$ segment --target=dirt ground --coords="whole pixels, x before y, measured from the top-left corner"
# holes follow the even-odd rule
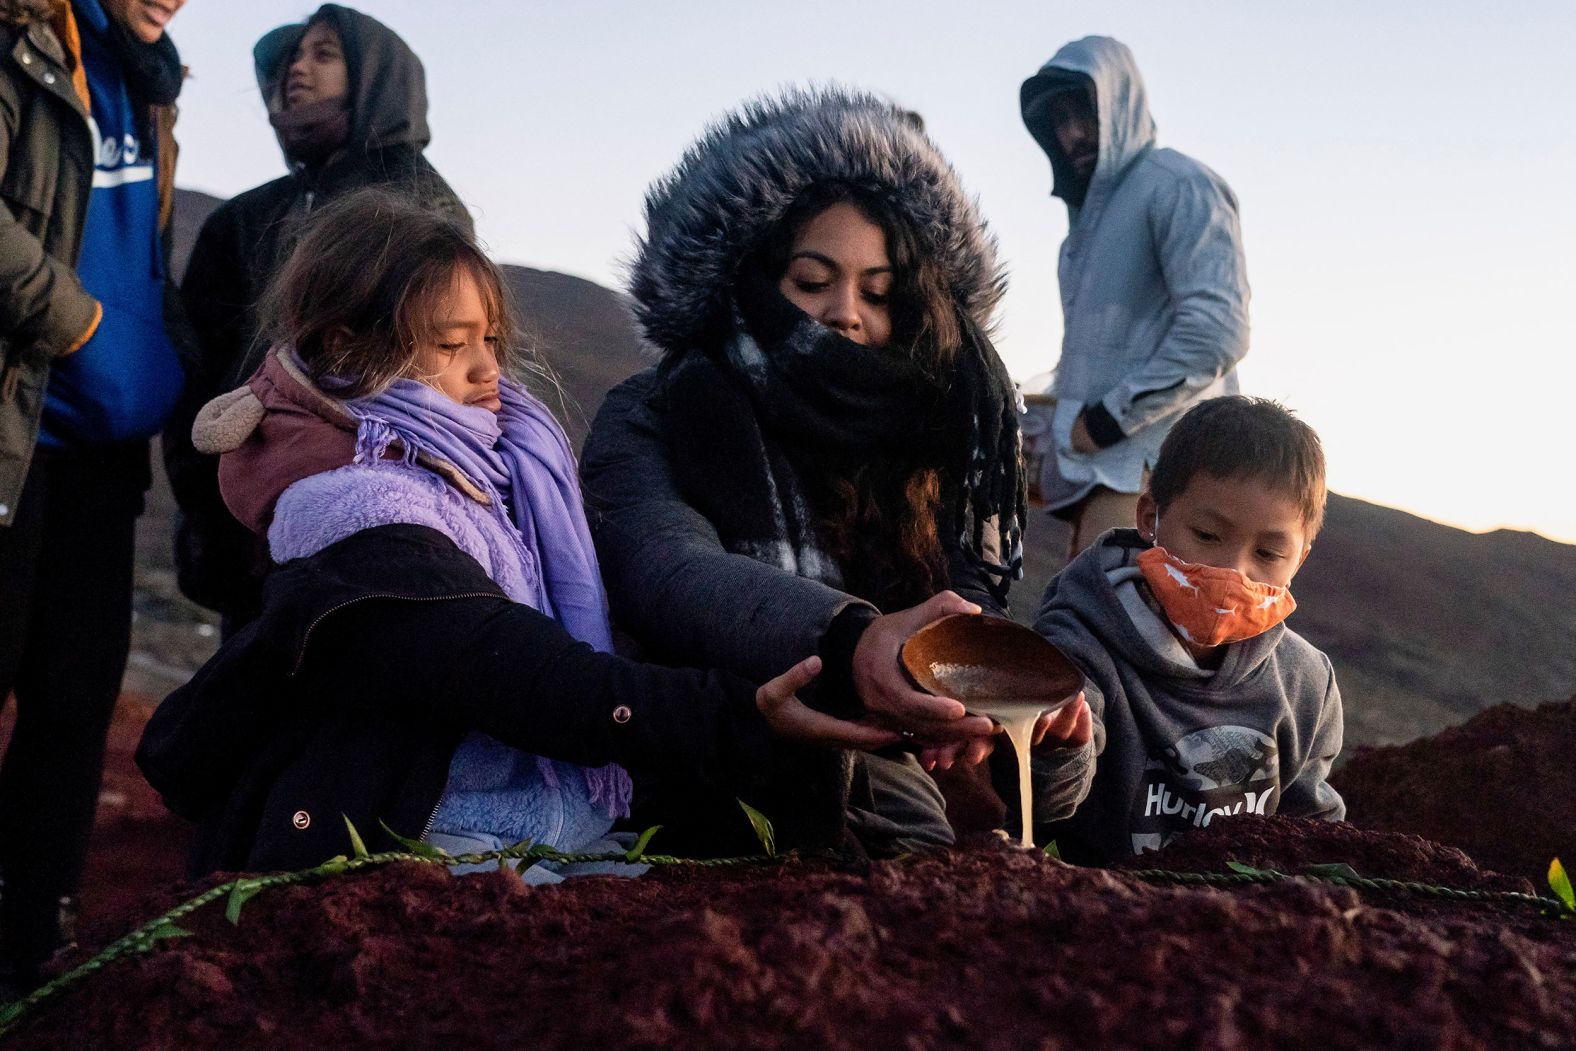
[[[1332,780],[1347,801],[1350,821],[1364,828],[1412,833],[1461,848],[1482,866],[1528,878],[1543,887],[1550,859],[1560,857],[1571,871],[1576,871],[1576,702],[1576,698],[1530,709],[1504,704],[1485,710],[1459,726],[1402,746],[1360,748]]]
[[[1565,1047],[1576,1032],[1576,926],[1528,908],[1360,896],[1349,889],[1300,883],[1215,890],[1154,885],[1119,873],[1068,867],[1041,855],[1002,847],[841,869],[818,863],[663,871],[633,882],[601,877],[533,890],[505,872],[458,878],[432,866],[409,864],[258,895],[233,928],[218,905],[192,917],[193,937],[165,942],[144,957],[119,961],[45,1009],[12,1038],[15,1048],[628,1047],[743,1048],[1242,1048],[1271,1046],[1469,1048]],[[1348,831],[1373,875],[1438,876],[1434,858],[1409,838]],[[1277,818],[1260,822],[1255,843],[1302,835],[1301,823]]]
[[[461,878],[411,863],[258,895],[232,927],[217,904],[183,922],[195,936],[161,943],[149,955],[117,961],[40,1010],[2,1043],[13,1048],[628,1047],[741,1048],[1252,1048],[1270,1046],[1465,1048],[1576,1047],[1576,925],[1523,905],[1376,894],[1305,881],[1219,888],[1156,883],[1125,872],[1074,868],[985,838],[966,851],[852,868],[804,861],[757,867],[660,869],[637,881],[597,878],[536,890],[503,873]],[[1531,890],[1525,881],[1484,871],[1463,853],[1412,836],[1281,818],[1237,818],[1194,833],[1133,866],[1224,873],[1228,859],[1293,873],[1305,864],[1345,862],[1365,876],[1424,881],[1479,891]],[[186,832],[168,818],[126,763],[148,706],[132,697],[121,706],[84,907],[84,947],[69,961],[197,889],[174,885]]]

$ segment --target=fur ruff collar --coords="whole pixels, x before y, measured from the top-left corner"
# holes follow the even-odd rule
[[[832,87],[790,91],[778,98],[758,98],[714,124],[688,149],[674,169],[651,186],[645,203],[646,228],[629,271],[634,314],[648,342],[666,357],[684,352],[706,333],[725,329],[729,318],[731,289],[738,267],[807,186],[838,179],[885,197],[914,227],[924,248],[939,260],[955,300],[986,330],[1005,288],[1005,272],[996,259],[996,241],[950,165],[903,109],[869,94]]]

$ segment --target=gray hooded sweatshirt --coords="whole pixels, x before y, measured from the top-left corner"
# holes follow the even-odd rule
[[[1036,812],[1055,817],[1086,791],[1071,818],[1036,827],[1039,841],[1055,840],[1067,860],[1098,864],[1158,847],[1180,832],[1239,814],[1274,814],[1342,820],[1346,806],[1326,778],[1343,742],[1342,705],[1329,658],[1282,624],[1249,640],[1228,645],[1219,670],[1200,668],[1140,594],[1136,557],[1150,546],[1135,530],[1112,530],[1070,563],[1049,585],[1035,627],[1083,670],[1096,731],[1092,746],[1081,751],[1047,750],[1035,754]],[[1089,780],[1089,752],[1097,757]]]
[[[1044,103],[1048,95],[1073,87],[1093,91],[1099,131],[1098,159],[1081,206],[1069,204],[1070,230],[1060,252],[1059,279],[1065,326],[1062,352],[1050,393],[1057,401],[1052,427],[1056,454],[1047,456],[1041,486],[1050,509],[1071,506],[1099,485],[1127,494],[1140,491],[1144,469],[1152,464],[1170,423],[1198,400],[1238,392],[1234,367],[1248,350],[1248,288],[1235,197],[1224,181],[1209,168],[1173,150],[1157,148],[1144,85],[1129,49],[1111,38],[1089,37],[1066,45],[1021,88],[1023,120],[1052,162],[1056,195],[1067,196],[1071,170],[1057,143]],[[1070,438],[1075,419],[1088,407],[1095,441],[1109,444],[1091,455],[1073,451]]]

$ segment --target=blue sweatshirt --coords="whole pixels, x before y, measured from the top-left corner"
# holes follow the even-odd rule
[[[156,141],[133,104],[109,38],[110,23],[98,0],[71,0],[82,39],[82,60],[89,88],[97,157],[77,271],[84,288],[103,305],[103,318],[91,339],[78,351],[52,364],[39,442],[50,447],[83,447],[143,438],[158,432],[181,392],[184,381],[180,360],[166,333],[163,319],[165,270],[159,228]]]

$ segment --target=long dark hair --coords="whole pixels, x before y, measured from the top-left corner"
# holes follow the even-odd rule
[[[941,542],[942,528],[956,532],[955,523],[944,523],[943,474],[937,467],[887,461],[841,460],[799,449],[795,456],[807,469],[802,473],[819,515],[823,542],[840,563],[848,590],[888,610],[920,603],[947,585],[946,559]],[[893,330],[886,349],[909,357],[941,387],[946,387],[962,339],[957,309],[939,263],[922,250],[915,230],[881,195],[844,182],[818,182],[799,195],[746,263],[775,285],[786,271],[796,240],[807,223],[835,204],[850,203],[883,232],[894,278],[888,302]],[[969,434],[959,434],[959,444],[970,442]]]

